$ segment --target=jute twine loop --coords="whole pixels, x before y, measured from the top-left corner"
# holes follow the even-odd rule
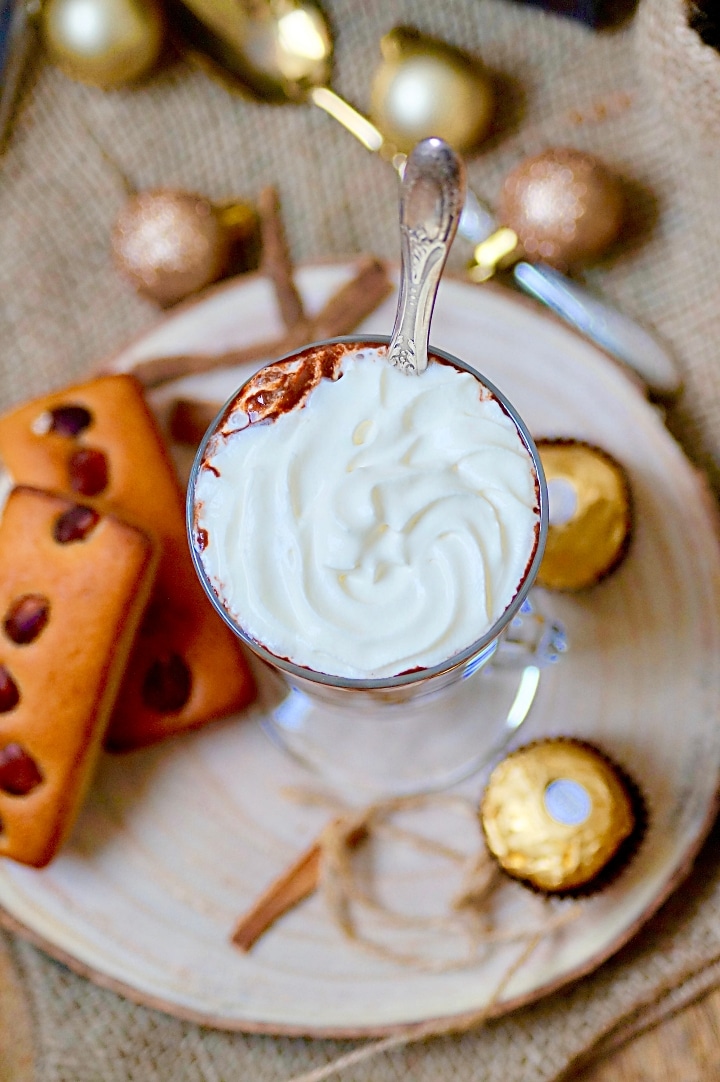
[[[391,1050],[434,1037],[465,1033],[479,1028],[486,1022],[513,976],[525,964],[542,940],[580,916],[582,903],[561,904],[559,910],[551,899],[538,898],[543,918],[532,929],[504,929],[494,926],[486,902],[504,879],[479,837],[479,849],[469,854],[424,835],[398,826],[391,820],[398,813],[440,804],[478,823],[476,804],[462,795],[432,794],[384,799],[360,809],[345,809],[337,799],[315,791],[291,790],[287,794],[304,803],[325,804],[338,812],[321,833],[321,887],[330,916],[349,942],[360,949],[388,961],[432,972],[444,972],[477,964],[482,951],[501,944],[522,943],[522,948],[504,970],[484,1007],[450,1019],[434,1019],[401,1027],[392,1035],[360,1047],[311,1072],[292,1077],[288,1082],[319,1082],[357,1064]],[[459,866],[461,884],[450,904],[450,912],[429,918],[397,912],[359,884],[354,865],[359,835],[372,839],[388,836]],[[399,930],[412,928],[466,932],[470,941],[463,956],[445,962],[399,951],[384,942],[376,941],[359,929],[354,912],[362,908],[376,920]]]

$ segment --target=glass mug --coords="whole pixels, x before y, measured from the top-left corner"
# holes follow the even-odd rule
[[[541,668],[565,649],[562,625],[543,616],[529,596],[541,562],[548,525],[548,495],[539,453],[522,419],[504,395],[470,365],[442,350],[431,348],[428,355],[474,376],[493,396],[513,422],[529,456],[537,483],[539,510],[535,548],[516,591],[501,615],[476,641],[436,665],[381,678],[340,677],[317,671],[276,655],[249,634],[229,612],[210,579],[202,555],[207,537],[197,521],[202,507],[196,493],[199,474],[212,458],[214,440],[233,413],[235,401],[248,383],[233,394],[209,428],[199,448],[190,474],[187,502],[187,524],[192,560],[202,584],[215,609],[254,656],[270,668],[260,671],[262,725],[271,737],[291,754],[332,784],[370,797],[444,789],[475,772],[499,752],[526,717],[537,692]],[[271,364],[287,364],[325,346],[340,344],[371,349],[388,345],[389,337],[350,336],[308,346]]]

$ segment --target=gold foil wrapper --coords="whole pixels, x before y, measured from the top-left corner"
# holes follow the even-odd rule
[[[611,456],[599,448],[575,440],[538,440],[537,444],[548,485],[550,497],[550,522],[545,551],[537,579],[539,585],[556,590],[578,590],[595,584],[618,567],[627,550],[631,529],[631,500],[629,486],[623,469]]]
[[[636,822],[632,798],[620,775],[603,755],[584,743],[563,739],[549,739],[520,749],[501,761],[491,774],[480,808],[480,816],[489,850],[507,873],[545,892],[565,892],[584,887],[594,880],[634,830]]]

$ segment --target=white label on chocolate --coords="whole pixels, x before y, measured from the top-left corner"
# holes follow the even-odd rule
[[[575,515],[578,503],[576,490],[573,484],[564,478],[554,478],[547,481],[549,513],[549,521],[551,525],[556,526],[566,525]]]
[[[592,803],[590,795],[584,787],[573,779],[563,778],[555,780],[548,784],[543,795],[544,805],[547,812],[556,822],[568,826],[577,826],[586,821],[592,810]]]

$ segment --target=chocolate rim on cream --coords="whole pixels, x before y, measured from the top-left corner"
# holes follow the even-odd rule
[[[384,361],[388,338],[357,336],[316,344],[263,368],[232,397],[211,427],[198,451],[188,492],[188,528],[193,559],[207,593],[225,620],[256,653],[281,669],[327,684],[363,688],[394,687],[425,679],[475,659],[494,644],[532,586],[542,554],[547,520],[547,498],[539,456],[525,425],[501,393],[469,365],[441,351],[431,350],[431,367],[414,382]],[[465,549],[474,545],[485,563],[465,573]],[[388,642],[395,651],[399,613],[407,613],[398,655],[382,654]],[[459,532],[443,525],[453,503],[464,524]],[[420,549],[425,581],[403,561]],[[454,559],[462,568],[458,582],[446,580]],[[262,508],[264,533],[257,532],[256,509]],[[426,632],[428,617],[442,629]],[[481,491],[474,474],[489,478]],[[431,644],[414,648],[423,633]],[[226,500],[241,489],[237,505]]]

